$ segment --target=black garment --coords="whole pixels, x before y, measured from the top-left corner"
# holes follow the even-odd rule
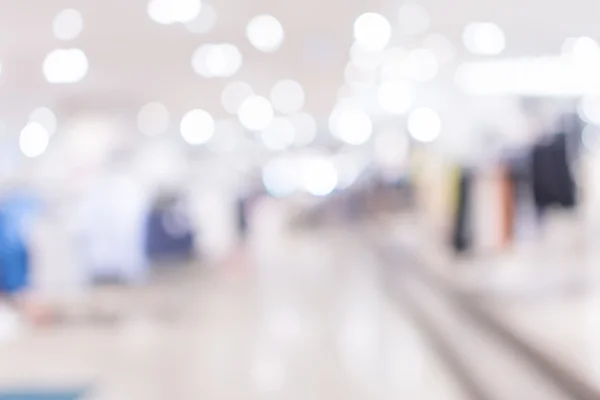
[[[243,239],[246,237],[248,230],[248,226],[247,203],[247,199],[243,197],[237,200],[237,213],[238,231],[241,238]]]
[[[567,146],[566,135],[562,134],[554,136],[548,143],[541,143],[535,146],[532,153],[532,175],[534,199],[538,213],[542,214],[547,207],[555,205],[567,208],[573,208],[576,204],[576,186],[568,164]]]
[[[457,253],[461,253],[470,250],[472,243],[472,232],[470,224],[471,216],[470,218],[472,204],[471,193],[472,189],[473,177],[471,172],[463,168],[460,173],[457,204],[455,212],[452,236],[452,246]]]

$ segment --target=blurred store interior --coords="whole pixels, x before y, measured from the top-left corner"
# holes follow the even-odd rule
[[[0,400],[192,400],[315,399],[513,400],[600,399],[600,83],[600,4],[589,0],[558,2],[399,0],[339,0],[294,2],[269,0],[0,0]]]

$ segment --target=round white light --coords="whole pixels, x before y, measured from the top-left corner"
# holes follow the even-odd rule
[[[413,101],[413,86],[404,81],[384,81],[378,91],[377,97],[380,107],[386,112],[394,114],[402,114],[407,112]]]
[[[364,166],[360,159],[360,157],[353,153],[338,153],[334,160],[334,164],[336,168],[338,176],[338,181],[337,188],[341,189],[345,189],[351,186],[355,182]]]
[[[53,22],[53,31],[54,35],[57,39],[67,41],[72,40],[78,37],[83,29],[83,18],[80,12],[74,9],[66,9],[58,13]]]
[[[197,34],[203,34],[209,32],[214,26],[216,22],[217,16],[215,9],[211,5],[206,3],[202,3],[200,14],[193,20],[189,22],[185,23],[185,27],[191,32]]]
[[[283,27],[279,21],[274,17],[270,15],[260,15],[253,18],[248,24],[246,28],[246,35],[251,44],[257,49],[264,52],[273,52],[280,48],[284,40],[285,35]]]
[[[417,4],[405,4],[400,7],[398,13],[398,27],[403,34],[410,35],[418,35],[426,32],[430,25],[431,19],[427,11],[421,6]]]
[[[207,111],[199,109],[195,109],[188,112],[182,119],[180,128],[182,136],[187,143],[194,145],[198,145],[203,144],[210,140],[215,131],[215,122],[212,116]]]
[[[19,140],[20,149],[25,156],[29,158],[34,158],[43,154],[46,150],[49,144],[49,134],[43,126],[36,122],[30,122],[25,126],[21,132]]]
[[[192,56],[192,66],[196,73],[207,78],[218,77],[229,77],[233,75],[238,71],[242,64],[242,55],[236,46],[227,43],[221,44],[205,44],[196,49]]]
[[[354,24],[354,37],[357,43],[366,49],[375,51],[384,49],[390,41],[391,35],[391,26],[388,20],[382,15],[375,13],[365,13],[357,18]]]
[[[370,70],[374,70],[380,65],[383,60],[383,53],[379,50],[374,50],[366,48],[358,42],[354,42],[350,49],[350,56],[351,64],[361,69]]]
[[[242,64],[242,56],[237,47],[231,44],[226,43],[210,46],[206,59],[206,66],[209,73],[214,76],[219,77],[231,77],[238,71]]]
[[[238,110],[238,117],[241,123],[247,130],[260,131],[267,128],[273,119],[274,112],[271,103],[266,98],[259,96],[251,96],[243,101]]]
[[[48,133],[48,134],[52,135],[56,132],[57,124],[57,119],[53,111],[46,107],[39,107],[30,113],[28,120],[30,122],[35,122],[41,124]]]
[[[370,88],[376,85],[379,77],[378,70],[376,69],[363,68],[358,66],[352,62],[349,62],[344,70],[344,76],[346,85],[351,88]]]
[[[439,70],[439,67],[437,59],[435,55],[431,50],[425,49],[417,49],[410,52],[406,58],[405,65],[408,77],[422,82],[432,80],[437,74]]]
[[[581,119],[589,123],[600,125],[600,96],[584,96],[580,101],[578,105],[578,113]]]
[[[445,64],[452,60],[455,56],[455,52],[454,45],[450,41],[450,40],[443,35],[434,33],[427,36],[424,40],[424,47],[429,50],[433,52],[437,59],[440,64]]]
[[[296,163],[292,160],[288,158],[279,158],[271,161],[263,168],[262,179],[266,190],[271,196],[278,197],[285,197],[293,194],[302,185],[302,177]]]
[[[169,128],[170,118],[169,112],[165,105],[157,102],[152,102],[143,106],[140,110],[137,117],[137,125],[140,132],[152,136],[162,134]]]
[[[466,48],[471,52],[475,54],[486,55],[498,55],[505,49],[505,37],[504,33],[496,24],[487,22],[480,22],[478,23],[472,23],[466,26],[463,33],[463,41]]]
[[[216,121],[215,130],[215,134],[207,144],[210,151],[217,153],[229,153],[235,150],[238,140],[242,137],[243,133],[242,128],[236,120],[225,119]]]
[[[401,164],[405,161],[408,154],[410,144],[408,136],[404,132],[392,130],[383,132],[376,137],[375,142],[375,155],[378,161],[385,166],[395,166]]]
[[[281,113],[287,114],[299,111],[304,106],[305,98],[304,90],[300,84],[293,80],[281,80],[274,85],[271,91],[270,96],[274,109]]]
[[[45,58],[43,64],[43,72],[46,79],[50,83],[74,83],[83,79],[87,74],[89,65],[87,57],[83,51],[79,49],[56,49],[49,53]]]
[[[573,39],[572,44],[570,51],[571,56],[576,60],[580,62],[589,63],[597,62],[600,57],[600,47],[597,42],[593,39],[589,37],[580,37]]]
[[[600,149],[600,127],[593,125],[587,125],[583,130],[581,138],[583,146],[590,152],[597,153]]]
[[[330,120],[330,128],[333,134],[341,140],[352,145],[360,145],[366,143],[370,138],[372,134],[372,122],[368,114],[362,110],[342,107],[333,111]]]
[[[381,66],[380,68],[381,80],[395,80],[407,78],[411,78],[407,71],[408,68],[406,64],[407,51],[400,47],[397,47],[386,50],[382,57]]]
[[[290,147],[294,144],[295,136],[295,132],[293,124],[285,117],[276,117],[266,129],[261,134],[261,140],[268,149],[276,151],[284,150]]]
[[[190,22],[197,18],[201,11],[202,5],[200,0],[150,0],[147,7],[147,11],[151,19],[160,24],[167,25],[177,23],[185,23]]]
[[[315,139],[317,135],[317,124],[313,116],[307,113],[297,113],[289,116],[289,119],[292,124],[294,128],[295,133],[295,137],[294,144],[299,147],[308,145],[312,143]]]
[[[147,12],[150,18],[154,21],[160,24],[166,25],[174,23],[170,11],[170,7],[167,1],[163,0],[149,0],[147,7]]]
[[[433,142],[439,135],[441,131],[441,121],[439,115],[433,110],[427,107],[423,107],[415,110],[410,113],[408,119],[408,131],[415,140],[425,143]]]
[[[232,114],[237,114],[239,108],[243,101],[252,96],[254,92],[251,86],[247,83],[238,81],[229,83],[224,89],[221,94],[221,100],[222,104],[226,111]]]
[[[194,70],[198,75],[208,78],[212,78],[214,76],[208,68],[207,62],[208,56],[212,48],[213,44],[206,44],[197,48],[192,55],[191,63]]]
[[[303,185],[305,190],[310,194],[317,196],[327,196],[335,190],[338,183],[338,174],[336,169],[332,163],[326,160],[318,159],[310,159],[305,161],[305,165],[303,167]]]

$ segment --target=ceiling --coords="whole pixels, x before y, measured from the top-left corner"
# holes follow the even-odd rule
[[[0,79],[0,118],[16,129],[24,123],[29,112],[39,105],[50,106],[61,117],[88,111],[109,111],[135,115],[141,106],[150,101],[159,101],[165,104],[177,120],[187,110],[197,107],[205,109],[217,117],[227,115],[219,101],[224,85],[233,80],[244,80],[250,83],[258,94],[266,95],[278,79],[290,78],[302,83],[306,94],[305,110],[325,119],[331,109],[344,79],[343,73],[352,41],[352,26],[357,16],[366,11],[381,12],[394,24],[400,1],[337,0],[292,2],[277,0],[212,0],[218,19],[213,30],[205,34],[192,34],[180,24],[165,26],[152,22],[146,11],[146,0],[18,0],[0,0],[0,60],[3,64]],[[506,55],[533,55],[559,52],[562,43],[567,36],[585,35],[600,37],[596,16],[600,10],[600,3],[588,0],[561,2],[529,1],[526,6],[519,0],[491,1],[459,0],[452,2],[437,0],[420,0],[431,16],[430,32],[443,33],[457,47],[458,59],[471,58],[463,49],[460,40],[463,27],[471,21],[494,21],[506,32]],[[234,77],[206,79],[195,74],[190,64],[191,55],[198,46],[210,42],[229,42],[238,46],[243,56],[243,66]],[[86,52],[91,66],[83,82],[55,86],[44,81],[41,67],[45,54],[58,47],[79,47]],[[286,33],[285,43],[276,53],[262,53],[252,47],[245,36],[245,26],[254,15],[269,13],[280,20]],[[64,8],[77,8],[84,15],[83,33],[72,42],[61,42],[52,35],[52,19]],[[391,43],[409,47],[418,45],[420,38],[408,38],[394,33]],[[456,68],[456,62],[446,68]]]

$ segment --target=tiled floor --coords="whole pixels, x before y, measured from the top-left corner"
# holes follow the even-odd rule
[[[89,400],[284,399],[382,399],[458,400],[463,398],[456,384],[423,340],[412,323],[384,292],[376,258],[365,244],[349,233],[332,231],[273,235],[266,240],[257,240],[247,255],[220,271],[194,271],[153,286],[108,294],[123,318],[107,323],[71,323],[41,330],[24,331],[15,341],[0,344],[0,387],[74,387],[90,385]]]

